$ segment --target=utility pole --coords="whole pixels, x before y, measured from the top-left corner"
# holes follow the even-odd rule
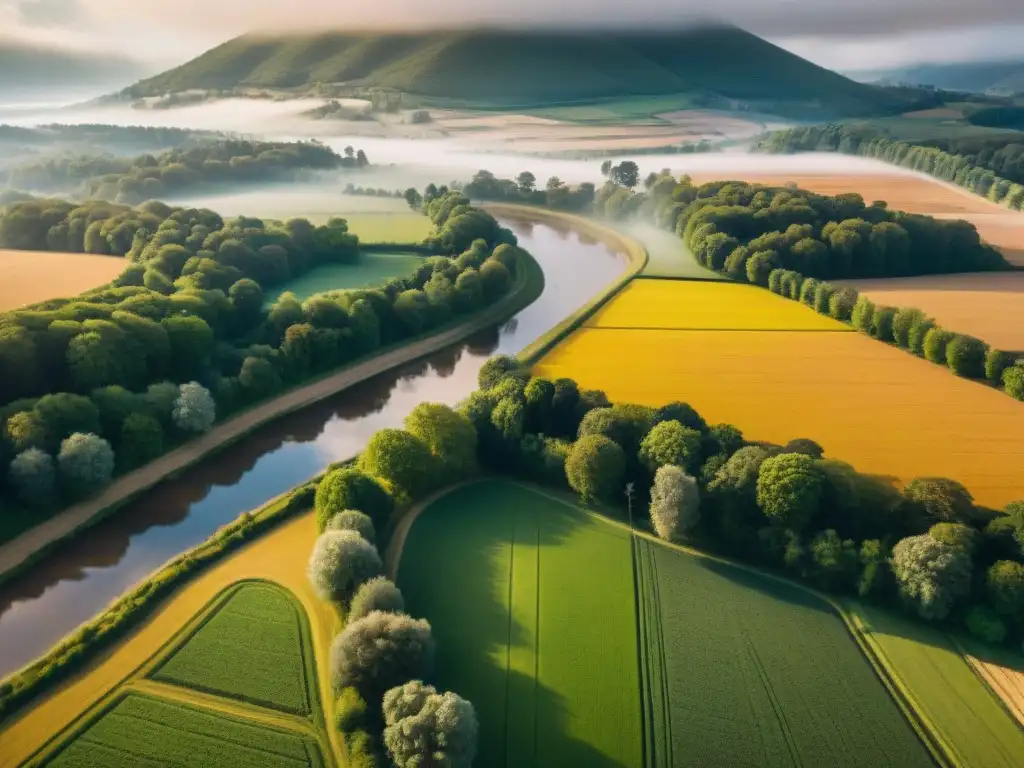
[[[634,482],[628,482],[625,487],[625,494],[627,498],[629,526],[632,534],[633,529],[632,506],[632,502],[634,490]]]

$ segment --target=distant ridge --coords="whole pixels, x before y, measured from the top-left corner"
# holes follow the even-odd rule
[[[875,82],[882,81],[901,82],[917,85],[929,85],[946,90],[979,93],[990,93],[1009,94],[1024,93],[1024,58],[1014,60],[924,64],[899,68],[851,72],[850,76],[862,82]]]
[[[334,32],[282,37],[246,35],[231,40],[178,67],[138,83],[127,92],[135,98],[196,89],[226,89],[245,86],[287,89],[322,83],[341,83],[387,88],[421,96],[500,105],[548,104],[616,97],[703,92],[734,99],[812,103],[833,114],[863,115],[896,108],[894,97],[880,89],[861,84],[813,64],[747,32],[731,26],[719,25],[663,32],[459,30],[406,34]]]

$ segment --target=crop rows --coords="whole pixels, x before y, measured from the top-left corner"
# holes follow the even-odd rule
[[[930,767],[931,759],[846,630],[844,623],[821,600],[798,588],[777,583],[734,566],[707,561],[656,545],[653,549],[654,578],[644,578],[647,589],[657,586],[654,598],[660,602],[671,723],[672,755],[674,765],[780,766],[861,766],[898,765],[904,768]]]
[[[636,538],[634,542],[638,611],[638,625],[641,662],[641,696],[644,715],[645,765],[649,768],[669,768],[673,765],[671,734],[671,704],[668,698],[667,663],[665,657],[665,639],[661,620],[660,599],[653,548],[649,542]]]
[[[640,709],[634,597],[627,535],[547,497],[509,482],[488,481],[461,488],[433,503],[417,520],[406,543],[398,578],[410,611],[431,621],[438,646],[435,679],[442,688],[455,690],[475,703],[480,721],[479,765],[519,768],[553,765],[638,765],[641,752]]]
[[[304,657],[304,641],[299,610],[290,597],[279,588],[265,584],[245,584],[231,595],[201,627],[151,675],[154,679],[301,715],[311,714],[311,702],[307,661]]]
[[[796,437],[812,438],[824,447],[827,456],[849,462],[862,472],[905,480],[923,476],[951,477],[967,485],[979,503],[998,509],[1018,497],[1024,482],[1024,462],[1020,461],[1019,435],[1024,434],[1024,408],[994,389],[950,375],[946,370],[857,333],[653,331],[582,328],[542,360],[534,375],[575,378],[581,388],[602,388],[612,401],[658,405],[680,400],[688,402],[710,422],[737,424],[749,439],[785,443]]]
[[[200,765],[204,768],[233,768],[258,765],[262,768],[298,768],[302,766],[320,767],[323,761],[316,746],[299,735],[256,724],[248,724],[236,719],[184,705],[130,693],[49,761],[48,765],[76,768],[113,768],[158,765]]]

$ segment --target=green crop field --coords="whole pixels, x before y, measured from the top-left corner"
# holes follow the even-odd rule
[[[641,764],[641,731],[634,595],[629,536],[623,531],[553,498],[508,481],[492,480],[463,487],[434,502],[416,521],[405,544],[398,579],[410,613],[430,620],[438,645],[434,681],[443,688],[454,690],[474,702],[481,722],[479,765],[524,768],[531,766],[637,766]]]
[[[840,616],[812,593],[727,564],[695,556],[645,541],[638,544],[638,578],[643,591],[641,628],[645,641],[644,699],[647,724],[648,765],[769,766],[895,766],[910,768],[932,766],[931,758],[855,643]]]
[[[350,232],[356,234],[362,243],[420,243],[433,232],[433,225],[428,217],[407,211],[400,213],[359,212],[335,214],[347,219]]]
[[[266,583],[251,582],[229,591],[226,599],[218,604],[197,629],[149,675],[152,679],[300,715],[311,715],[316,697],[310,694],[310,687],[316,685],[308,628],[301,608],[292,596],[279,587]]]
[[[379,285],[394,277],[404,277],[410,275],[422,261],[421,257],[410,254],[360,253],[359,261],[354,264],[329,264],[318,267],[265,293],[265,305],[273,304],[285,291],[295,293],[300,300],[304,300],[316,294],[336,290],[355,289]]]
[[[896,683],[939,733],[947,749],[961,765],[967,768],[1008,768],[1021,765],[1024,760],[1024,733],[977,676],[946,634],[939,630],[883,610],[849,601],[845,607],[853,615]]]
[[[660,229],[652,225],[637,223],[622,230],[643,244],[648,253],[649,259],[641,275],[645,277],[678,278],[700,280],[723,281],[727,278],[700,265],[682,239],[669,232]]]
[[[262,724],[249,723],[211,711],[136,694],[127,694],[43,764],[63,768],[130,768],[177,765],[202,766],[206,768],[236,768],[240,766],[259,766],[263,768],[321,767],[324,761],[313,739]]]
[[[625,98],[606,100],[598,100],[591,103],[541,107],[523,110],[527,114],[562,121],[592,124],[619,124],[625,121],[647,121],[659,114],[694,108],[690,99],[686,94]],[[662,122],[657,120],[650,120],[655,123]]]

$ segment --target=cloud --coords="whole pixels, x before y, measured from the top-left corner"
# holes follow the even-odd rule
[[[77,0],[22,0],[13,2],[22,22],[28,26],[56,27],[69,25],[81,20],[81,10]]]

